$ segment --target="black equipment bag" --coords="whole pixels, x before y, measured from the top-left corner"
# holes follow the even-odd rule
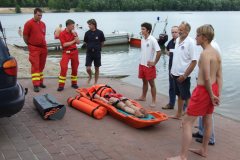
[[[33,102],[43,119],[53,120],[57,120],[62,119],[66,111],[66,106],[58,103],[54,97],[52,95],[48,94],[43,94],[45,95],[41,95],[33,97]]]

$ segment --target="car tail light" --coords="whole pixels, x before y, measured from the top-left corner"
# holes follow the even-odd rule
[[[17,76],[17,61],[13,58],[4,62],[3,67],[5,73],[11,76]]]

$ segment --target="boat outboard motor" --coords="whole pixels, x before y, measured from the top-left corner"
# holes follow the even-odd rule
[[[164,34],[160,34],[159,37],[158,43],[161,47],[162,46],[168,41],[168,35],[163,33]]]

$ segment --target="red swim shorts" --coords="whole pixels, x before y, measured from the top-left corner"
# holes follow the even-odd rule
[[[149,81],[150,80],[155,79],[156,77],[156,67],[154,66],[150,67],[146,67],[146,66],[140,64],[139,67],[139,71],[138,78],[143,79],[143,78]]]
[[[212,103],[211,99],[208,92],[207,91],[205,87],[201,85],[197,85],[197,86],[193,91],[187,110],[187,114],[191,116],[203,116],[208,114],[212,114],[214,109],[214,107]],[[214,95],[219,96],[219,92],[217,83],[214,83],[212,86],[212,88]]]

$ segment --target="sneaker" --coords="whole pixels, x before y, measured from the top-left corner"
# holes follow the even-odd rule
[[[192,137],[197,138],[203,138],[203,136],[198,133],[200,132],[195,132],[197,133],[193,133],[192,136]]]
[[[79,88],[78,87],[78,85],[76,84],[72,84],[71,87],[75,89]]]
[[[174,106],[173,106],[169,104],[165,105],[167,106],[162,107],[162,109],[174,109]]]
[[[39,87],[44,88],[46,88],[46,84],[45,86],[42,82]]]
[[[199,143],[202,143],[203,141],[203,139],[201,138],[197,138],[195,141]],[[211,146],[215,145],[215,142],[211,142],[209,141],[208,145],[213,145]]]
[[[34,86],[34,90],[33,88],[34,92],[39,92],[40,91],[39,86]]]
[[[64,87],[58,87],[57,91],[59,91],[59,92],[64,90]]]

